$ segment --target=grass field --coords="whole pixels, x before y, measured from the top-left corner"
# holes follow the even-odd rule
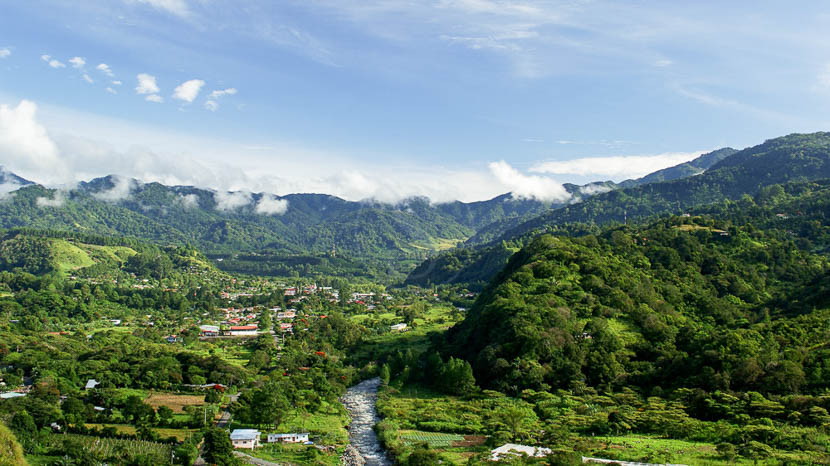
[[[312,446],[299,445],[295,444],[268,444],[262,448],[258,449],[253,452],[245,451],[248,454],[269,461],[277,462],[282,464],[295,465],[305,464],[314,465],[327,465],[334,466],[340,464],[340,456],[343,450],[342,447],[333,452],[327,453],[320,452]]]
[[[174,411],[174,413],[183,413],[186,406],[201,406],[205,404],[203,395],[180,395],[167,393],[153,392],[143,401],[156,409],[161,406],[166,406]]]

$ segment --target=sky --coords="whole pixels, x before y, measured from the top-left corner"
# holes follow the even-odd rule
[[[216,189],[274,193],[321,192],[356,200],[371,198],[391,202],[422,194],[438,202],[483,200],[509,191],[520,197],[562,201],[567,195],[561,183],[634,178],[727,145],[740,149],[789,133],[830,130],[830,9],[819,2],[799,2],[798,9],[781,2],[749,1],[726,2],[470,0],[362,0],[358,2],[317,0],[32,0],[24,2],[0,1],[0,164],[20,175],[54,187],[109,174]]]

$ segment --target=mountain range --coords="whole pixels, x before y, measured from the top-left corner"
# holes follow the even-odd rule
[[[616,183],[609,181],[564,186],[573,197],[563,204],[516,197],[509,193],[485,201],[433,204],[427,198],[415,197],[393,204],[370,201],[348,201],[326,194],[295,194],[280,196],[265,193],[221,192],[189,186],[167,186],[112,175],[83,182],[70,191],[50,189],[1,169],[0,229],[28,228],[131,237],[163,244],[191,244],[211,255],[246,255],[257,263],[278,262],[290,257],[345,257],[358,262],[374,262],[400,273],[410,273],[408,283],[487,282],[529,238],[546,231],[636,220],[663,213],[679,212],[694,206],[755,194],[761,189],[772,184],[830,177],[830,134],[817,134],[784,136],[741,151],[727,148],[707,153],[692,161],[658,171],[638,179]],[[268,271],[257,265],[255,272]]]

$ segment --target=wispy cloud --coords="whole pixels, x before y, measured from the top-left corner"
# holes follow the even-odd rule
[[[108,64],[103,63],[101,63],[96,66],[97,70],[103,73],[109,77],[113,77],[114,75],[113,71],[111,69]]]
[[[50,67],[55,68],[64,68],[66,65],[58,60],[51,57],[50,55],[44,54],[45,55],[41,55],[41,59],[49,65]]]
[[[12,52],[11,51],[8,47],[3,47],[5,48],[0,48],[0,59],[9,57],[10,56]]]
[[[76,56],[68,60],[70,64],[71,64],[73,68],[80,69],[84,68],[86,61],[83,57]]]
[[[106,87],[106,92],[112,94],[117,94],[117,91],[115,90],[111,87]]]
[[[650,155],[629,155],[580,158],[562,161],[547,161],[531,167],[530,171],[537,173],[546,173],[562,175],[596,176],[621,180],[627,178],[638,178],[658,170],[687,162],[701,155],[704,151],[669,153]]]
[[[94,81],[88,74],[84,73],[82,76],[83,79],[88,83],[93,84],[94,82]]]
[[[61,190],[54,190],[51,196],[52,197],[40,196],[36,198],[36,206],[43,208],[47,207],[56,208],[62,207],[66,201],[66,193]]]
[[[162,103],[164,102],[164,98],[157,94],[150,94],[152,95],[147,95],[145,98],[146,101],[156,103]]]
[[[189,103],[192,103],[197,97],[201,89],[205,85],[205,81],[198,79],[192,79],[181,84],[174,89],[173,98],[179,100]]]
[[[229,88],[221,90],[215,90],[210,93],[208,99],[204,104],[204,106],[207,110],[214,111],[218,109],[219,105],[217,101],[220,98],[227,95],[234,95],[238,92],[236,88]]]
[[[143,4],[149,5],[156,9],[168,12],[181,17],[186,17],[191,13],[186,0],[125,0],[129,3],[137,2]]]

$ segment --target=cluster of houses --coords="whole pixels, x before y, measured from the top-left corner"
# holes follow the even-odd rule
[[[230,434],[231,443],[235,449],[254,449],[262,445],[262,433],[255,429],[234,429]],[[266,436],[267,443],[294,443],[311,444],[308,433],[273,433]]]

